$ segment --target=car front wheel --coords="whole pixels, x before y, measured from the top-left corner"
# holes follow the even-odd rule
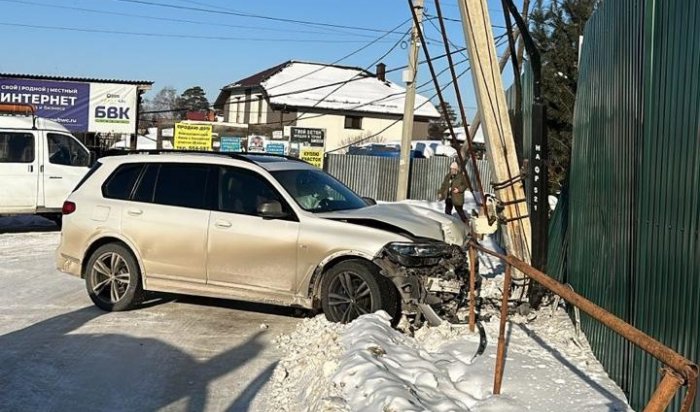
[[[127,248],[119,244],[108,244],[98,248],[91,256],[87,264],[85,277],[88,294],[95,305],[106,311],[122,311],[130,309],[139,304],[143,299],[143,289],[141,284],[139,268],[133,255]]]
[[[321,302],[323,310],[327,319],[333,322],[347,323],[364,314],[372,313],[379,310],[385,310],[393,316],[396,291],[390,289],[392,285],[388,282],[381,279],[377,269],[371,263],[357,260],[353,260],[340,263],[329,270],[324,277],[322,285]]]

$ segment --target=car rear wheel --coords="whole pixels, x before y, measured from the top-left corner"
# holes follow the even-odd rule
[[[142,288],[139,269],[133,254],[124,246],[114,243],[99,247],[91,256],[87,264],[85,277],[88,294],[95,305],[106,311],[122,311],[130,309],[142,302],[144,293]]]
[[[397,291],[390,289],[394,286],[389,282],[382,281],[377,269],[371,263],[357,260],[352,260],[340,263],[329,270],[324,277],[322,285],[321,302],[323,310],[327,319],[333,322],[347,323],[364,314],[371,313],[381,310],[385,310],[394,318],[397,304],[393,298]]]

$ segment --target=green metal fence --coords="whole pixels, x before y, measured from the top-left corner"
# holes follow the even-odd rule
[[[603,1],[586,26],[580,63],[569,188],[568,233],[555,235],[568,241],[566,278],[576,291],[661,341],[690,359],[697,361],[699,356],[700,312],[700,199],[700,2],[684,0],[617,0]],[[659,380],[658,363],[606,328],[584,316],[582,325],[594,351],[609,373],[627,393],[633,408],[641,408],[650,397]],[[550,234],[568,228],[554,216]],[[550,255],[550,271],[558,263]],[[672,409],[677,410],[681,399],[676,399]],[[697,400],[694,409],[700,411]]]

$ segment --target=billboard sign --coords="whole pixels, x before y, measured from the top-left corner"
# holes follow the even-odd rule
[[[286,147],[284,143],[280,143],[276,142],[277,143],[267,143],[265,147],[265,151],[268,153],[278,155],[285,155]]]
[[[133,85],[40,80],[11,78],[0,78],[0,103],[21,104],[30,104],[36,107],[36,114],[40,117],[55,121],[73,132],[131,133],[135,132],[136,122],[137,86]]]
[[[323,168],[324,152],[322,148],[317,148],[305,147],[300,150],[300,158],[314,166],[319,168]]]
[[[242,141],[242,137],[226,136],[222,136],[220,139],[220,152],[242,152],[242,147],[241,143]]]
[[[212,150],[212,125],[178,123],[175,124],[174,143],[174,148],[181,150],[208,151]]]
[[[0,103],[23,104],[30,104],[36,107],[36,114],[40,117],[50,119],[59,123],[71,131],[78,132],[87,131],[89,122],[89,99],[90,87],[89,83],[63,82],[7,78],[0,78]]]
[[[325,129],[317,128],[290,127],[290,141],[294,143],[298,143],[302,146],[320,147],[324,147],[325,141]]]

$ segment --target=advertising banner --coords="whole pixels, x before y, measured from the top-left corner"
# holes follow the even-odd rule
[[[35,105],[38,117],[50,119],[59,123],[71,131],[78,132],[88,131],[90,85],[86,83],[64,82],[8,78],[0,78],[0,103],[27,104]]]
[[[55,121],[73,132],[120,133],[135,133],[136,122],[137,86],[133,85],[94,83],[8,78],[0,78],[0,103],[23,104],[35,105],[37,116]]]
[[[134,85],[129,85],[98,83],[90,83],[89,123],[88,128],[89,132],[112,133],[134,133],[136,123],[137,87]]]
[[[242,152],[242,147],[241,143],[242,141],[242,137],[226,136],[222,136],[220,139],[220,152]]]
[[[267,143],[265,147],[265,150],[267,153],[279,155],[285,155],[286,148],[284,143]]]
[[[184,150],[208,151],[212,150],[212,125],[191,124],[181,123],[175,123],[174,146],[175,149]]]
[[[324,147],[325,141],[325,129],[317,128],[290,127],[290,141],[294,143],[298,143],[302,146]]]
[[[254,152],[260,153],[265,152],[265,136],[249,135],[248,140],[247,151],[251,153],[256,153]]]
[[[322,148],[303,147],[300,151],[300,158],[305,161],[319,168],[323,167],[324,152]]]

